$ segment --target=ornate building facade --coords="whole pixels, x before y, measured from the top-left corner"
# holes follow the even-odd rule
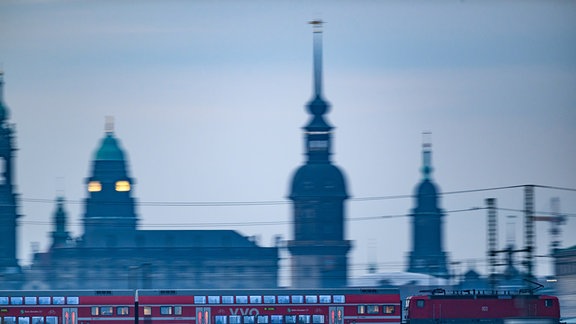
[[[63,198],[59,197],[54,215],[54,225],[51,248],[46,252],[36,254],[25,288],[74,289],[149,288],[273,288],[278,286],[278,247],[260,247],[255,241],[232,230],[139,230],[138,225],[137,204],[132,194],[135,180],[130,177],[126,155],[114,133],[112,126],[108,123],[105,135],[93,157],[91,174],[86,180],[87,197],[84,204],[85,208],[83,219],[84,235],[71,240],[66,229],[67,217]]]

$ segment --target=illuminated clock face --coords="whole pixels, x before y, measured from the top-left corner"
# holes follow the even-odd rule
[[[115,190],[119,192],[125,192],[130,191],[130,185],[129,181],[123,180],[119,181],[117,181],[115,185]]]
[[[102,190],[102,186],[100,182],[98,181],[90,181],[88,184],[88,191],[91,192],[98,192]]]

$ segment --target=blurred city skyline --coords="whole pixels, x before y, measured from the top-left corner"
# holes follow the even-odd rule
[[[96,147],[104,134],[105,116],[114,116],[115,132],[127,154],[131,176],[136,180],[135,191],[141,228],[235,229],[245,235],[259,236],[261,244],[270,246],[277,235],[290,239],[292,210],[287,198],[292,174],[304,159],[302,128],[309,117],[304,107],[312,93],[312,31],[306,22],[319,17],[326,22],[324,37],[324,94],[333,107],[326,117],[335,128],[333,161],[345,172],[352,199],[347,202],[347,238],[354,241],[349,263],[352,276],[365,273],[369,263],[377,263],[379,271],[404,271],[410,246],[410,209],[414,207],[412,192],[420,180],[422,132],[432,132],[433,178],[443,192],[506,187],[528,184],[575,188],[576,90],[576,4],[562,1],[484,3],[472,1],[412,2],[317,2],[306,4],[286,1],[208,2],[96,2],[48,1],[7,1],[0,3],[0,59],[4,72],[4,98],[16,127],[16,184],[20,199],[19,256],[22,265],[30,262],[31,242],[39,242],[41,251],[46,250],[56,195],[64,194],[72,236],[80,236],[85,184]],[[445,212],[444,248],[452,261],[463,262],[454,269],[461,272],[471,268],[486,272],[486,215],[484,199],[497,198],[499,221],[500,247],[514,234],[517,245],[523,246],[523,189],[514,188],[446,195],[440,199]],[[550,198],[560,197],[561,212],[570,216],[562,228],[563,247],[574,246],[576,202],[573,191],[536,188],[535,211],[550,212]],[[537,222],[537,255],[546,256],[549,246],[548,223]],[[537,275],[552,274],[550,258],[538,257]],[[514,232],[507,223],[515,219]]]

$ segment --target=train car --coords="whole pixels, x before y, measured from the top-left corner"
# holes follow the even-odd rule
[[[61,291],[57,290],[49,291],[0,291],[0,324],[70,324],[105,323],[126,323],[134,320],[134,305],[135,295],[133,290],[81,290]]]
[[[456,324],[461,323],[475,323],[490,324],[497,323],[513,324],[522,323],[541,324],[560,323],[560,309],[557,297],[545,295],[539,295],[528,293],[513,293],[490,291],[457,291],[449,293],[442,289],[436,289],[428,293],[406,298],[405,304],[404,319],[407,324],[442,323]]]
[[[137,290],[138,313],[137,318],[138,323],[175,323],[210,324],[357,324],[400,323],[402,310],[399,291],[395,289],[322,289],[298,290],[277,289],[273,290]]]

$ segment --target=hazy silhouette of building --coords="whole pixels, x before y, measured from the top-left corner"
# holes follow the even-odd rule
[[[293,177],[289,197],[293,203],[293,240],[288,242],[288,248],[291,255],[292,286],[298,288],[322,288],[347,286],[347,254],[351,246],[350,241],[345,240],[345,208],[344,203],[348,196],[346,182],[343,174],[330,160],[332,145],[331,135],[333,127],[328,124],[324,117],[331,105],[322,97],[322,39],[321,22],[314,22],[314,90],[313,99],[306,105],[311,117],[309,122],[304,128],[304,138],[307,160],[305,164],[298,168]]]
[[[14,173],[14,161],[16,148],[14,142],[14,136],[15,128],[13,124],[9,123],[9,110],[3,99],[4,76],[2,71],[0,71],[0,274],[7,288],[11,288],[18,285],[18,281],[21,280],[21,270],[18,264],[17,255],[17,220],[20,216],[17,211],[18,203],[18,196],[15,192]]]
[[[94,155],[91,173],[86,181],[87,197],[84,204],[85,208],[83,219],[84,234],[73,241],[66,230],[67,215],[64,208],[64,199],[59,196],[54,217],[54,228],[50,250],[35,255],[25,288],[75,289],[90,288],[270,288],[278,286],[278,247],[260,247],[255,241],[232,230],[138,230],[137,202],[132,196],[134,181],[129,175],[127,160],[118,140],[114,134],[111,123],[107,123],[105,135]]]
[[[423,161],[422,170],[423,178],[416,188],[415,195],[415,200],[416,206],[412,210],[410,215],[412,222],[412,249],[409,255],[409,264],[407,270],[409,272],[428,274],[441,277],[448,277],[447,258],[446,253],[443,249],[443,221],[444,213],[439,204],[438,188],[431,178],[433,169],[431,159],[432,155],[431,144],[427,139],[423,144],[423,152],[422,150]]]

